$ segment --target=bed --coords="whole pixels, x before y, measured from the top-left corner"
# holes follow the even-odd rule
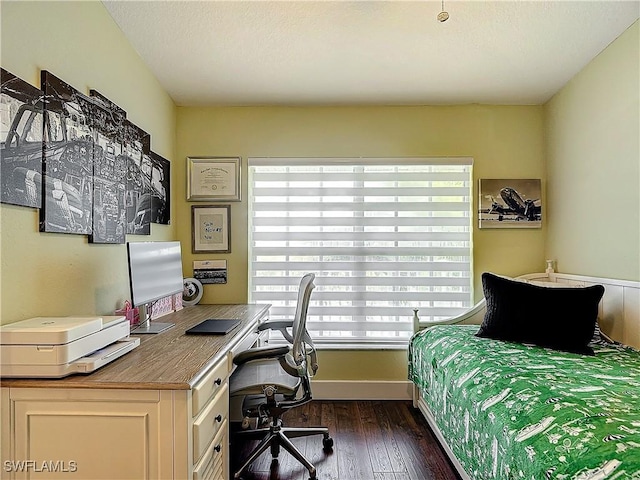
[[[461,316],[441,322],[420,322],[421,330],[412,337],[409,350],[409,379],[414,383],[414,403],[422,412],[463,479],[483,480],[500,479],[562,480],[640,479],[640,351],[631,346],[640,347],[640,283],[556,274],[525,275],[526,283],[534,285],[546,295],[553,289],[556,296],[568,291],[570,285],[581,291],[596,285],[604,285],[604,294],[594,303],[600,329],[593,327],[583,349],[574,345],[541,346],[529,342],[477,337],[485,325],[486,301]],[[489,310],[493,312],[496,302],[490,294]]]

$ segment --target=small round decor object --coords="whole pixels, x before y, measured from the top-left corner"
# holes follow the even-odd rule
[[[184,278],[183,287],[183,292],[182,299],[183,305],[190,306],[196,305],[201,299],[203,295],[203,287],[202,283],[198,280],[194,278]]]

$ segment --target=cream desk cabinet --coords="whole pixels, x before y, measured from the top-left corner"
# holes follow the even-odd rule
[[[2,479],[59,478],[84,480],[149,479],[195,479],[225,480],[229,478],[228,379],[233,367],[232,354],[250,347],[257,339],[256,326],[268,317],[269,305],[201,305],[187,308],[160,318],[164,322],[174,322],[176,326],[158,335],[141,335],[141,344],[136,349],[92,374],[72,376],[56,380],[34,379],[2,379],[1,429]],[[184,335],[185,330],[209,318],[236,318],[241,320],[241,325],[227,335]]]

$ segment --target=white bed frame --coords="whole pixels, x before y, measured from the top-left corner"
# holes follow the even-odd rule
[[[600,303],[598,320],[601,330],[612,339],[634,347],[640,350],[640,282],[557,273],[535,273],[517,277],[521,279],[536,282],[569,284],[575,286],[587,286],[601,283],[605,288],[605,293]],[[463,480],[473,480],[466,472],[455,456],[437,425],[429,408],[420,395],[419,389],[413,385],[413,405],[421,411],[438,439],[449,458]],[[484,298],[469,310],[460,315],[441,321],[419,321],[419,329],[428,328],[435,325],[458,324],[478,324],[482,323],[486,307]]]

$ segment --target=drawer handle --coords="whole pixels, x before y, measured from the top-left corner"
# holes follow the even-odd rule
[[[215,421],[219,423],[222,422],[222,416],[223,415],[219,414],[215,417]]]
[[[219,444],[215,446],[214,449],[215,451],[219,453],[221,450],[221,444]]]
[[[217,378],[214,382],[216,385],[220,386],[222,382],[222,379],[221,378]]]

